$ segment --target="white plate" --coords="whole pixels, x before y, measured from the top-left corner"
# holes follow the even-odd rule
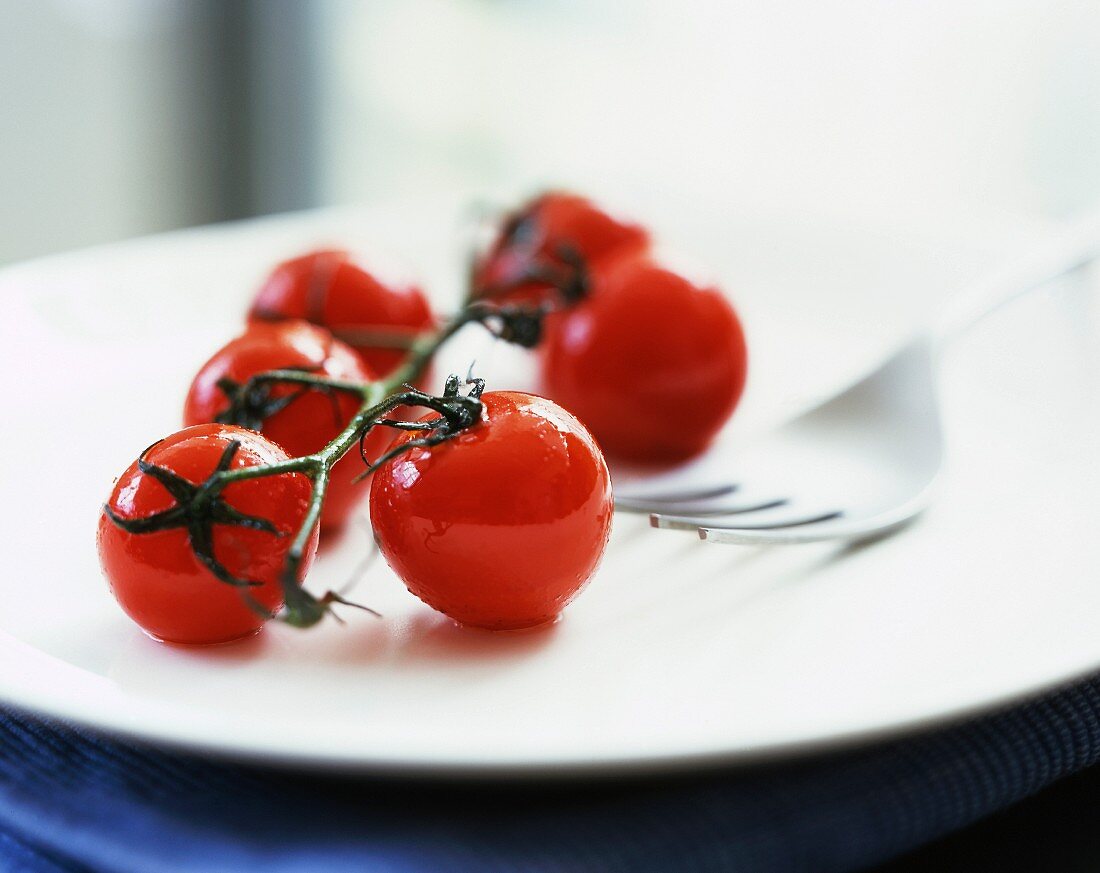
[[[825,545],[768,550],[701,544],[692,535],[653,531],[638,517],[619,516],[606,562],[591,586],[554,627],[516,636],[456,628],[411,597],[379,561],[353,593],[385,614],[383,621],[357,614],[307,633],[276,626],[249,642],[205,650],[181,650],[148,640],[116,608],[100,576],[93,543],[96,515],[114,477],[145,445],[176,428],[182,398],[193,370],[236,329],[245,301],[271,262],[318,242],[371,243],[420,264],[444,303],[453,298],[459,270],[452,213],[442,208],[313,214],[174,234],[40,261],[0,272],[5,390],[2,528],[6,545],[0,632],[0,700],[158,743],[298,765],[456,773],[603,772],[787,753],[943,720],[1025,694],[1100,666],[1100,541],[1095,308],[1064,293],[1032,297],[990,322],[952,361],[944,380],[953,464],[939,503],[921,522],[896,537],[851,552]],[[753,356],[752,388],[731,438],[744,436],[840,385],[867,367],[949,291],[989,262],[988,252],[832,226],[728,221],[721,238],[684,229],[699,262],[714,264],[746,315]],[[343,583],[367,549],[367,534],[357,528],[316,565],[314,586]],[[510,367],[511,351],[479,351],[489,377]],[[464,367],[469,345],[451,353]]]

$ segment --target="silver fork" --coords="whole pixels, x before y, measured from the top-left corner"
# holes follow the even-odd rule
[[[944,445],[936,387],[939,351],[979,320],[1014,299],[1100,257],[1100,214],[1091,214],[1055,239],[962,293],[939,322],[893,354],[873,372],[839,394],[785,424],[735,455],[718,448],[690,467],[617,488],[616,509],[649,513],[654,528],[696,530],[706,542],[749,544],[793,544],[835,539],[856,540],[879,536],[907,524],[930,503],[941,467]]]

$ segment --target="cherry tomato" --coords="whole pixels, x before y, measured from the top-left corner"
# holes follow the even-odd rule
[[[107,510],[101,513],[97,536],[100,561],[113,593],[125,612],[151,636],[164,641],[188,644],[216,644],[248,635],[259,629],[264,621],[244,600],[244,590],[265,610],[275,611],[283,601],[279,580],[289,546],[306,513],[311,490],[310,480],[299,474],[283,474],[230,483],[216,501],[223,518],[233,512],[269,522],[277,532],[217,520],[208,526],[212,557],[238,580],[261,583],[244,589],[219,579],[194,552],[186,518],[173,520],[160,530],[144,533],[127,532],[109,517]],[[282,461],[288,457],[282,449],[256,432],[229,425],[206,424],[184,429],[150,447],[140,460],[178,478],[173,487],[184,492],[202,484],[212,473],[233,441],[239,443],[228,470]],[[142,471],[137,460],[120,475],[106,506],[122,522],[146,519],[185,505],[152,473]],[[302,564],[303,577],[313,559],[317,544],[316,529]]]
[[[405,359],[406,351],[399,348],[387,348],[356,341],[355,336],[364,331],[381,331],[413,337],[434,327],[436,322],[423,292],[415,287],[388,287],[353,261],[347,252],[338,250],[319,250],[285,262],[277,266],[257,293],[248,315],[250,321],[275,321],[289,318],[303,319],[325,327],[354,347],[369,369],[380,376],[388,375]]]
[[[667,463],[685,460],[703,451],[731,415],[744,389],[747,367],[747,351],[741,323],[728,301],[716,289],[702,288],[642,257],[617,261],[595,275],[589,296],[573,308],[550,316],[545,334],[540,370],[543,393],[573,412],[590,429],[607,455],[636,462]]]
[[[215,421],[230,405],[223,379],[239,386],[258,373],[278,369],[299,369],[345,381],[364,382],[374,377],[353,350],[323,329],[301,320],[255,324],[216,353],[201,369],[192,384],[184,406],[184,424],[189,425]],[[295,457],[313,453],[326,445],[345,427],[360,407],[360,399],[351,392],[306,390],[299,386],[282,383],[265,392],[233,422],[259,430]],[[358,502],[368,494],[368,482],[353,482],[365,468],[358,452],[354,449],[333,466],[320,520],[325,531],[342,527]],[[365,447],[371,459],[382,453],[394,435],[378,427],[368,435]]]
[[[460,623],[494,630],[523,628],[551,621],[588,581],[601,560],[611,528],[613,506],[608,471],[599,449],[587,430],[572,415],[546,399],[517,392],[491,392],[483,395],[483,420],[449,441],[429,448],[414,448],[384,464],[374,475],[370,503],[372,523],[382,554],[414,595]]]
[[[474,281],[477,296],[518,301],[535,301],[544,296],[550,285],[542,280],[523,281],[523,277],[534,269],[570,268],[567,261],[570,252],[578,255],[588,268],[594,269],[610,259],[641,253],[649,246],[649,234],[644,228],[615,219],[583,197],[562,192],[548,192],[536,198],[507,219],[499,235],[477,266]]]

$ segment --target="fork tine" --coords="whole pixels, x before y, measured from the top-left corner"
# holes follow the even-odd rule
[[[737,506],[726,503],[710,504],[703,502],[692,501],[679,504],[672,504],[657,511],[650,510],[650,515],[662,518],[678,518],[697,517],[710,519],[728,516],[745,514],[763,511],[784,506],[790,502],[786,499],[777,499],[757,504]]]
[[[716,544],[749,545],[753,546],[768,545],[788,545],[850,539],[846,536],[839,536],[832,525],[824,524],[781,529],[736,530],[730,529],[717,530],[701,528],[697,531],[702,542]]]
[[[716,524],[706,523],[696,526],[699,530],[701,535],[712,532],[716,533],[724,530],[733,531],[774,530],[799,527],[833,520],[842,517],[844,513],[838,510],[814,516],[777,523],[753,524]]]
[[[778,499],[758,504],[737,508],[716,509],[712,512],[704,512],[693,515],[654,512],[650,512],[650,522],[652,527],[663,529],[671,529],[694,530],[706,525],[710,525],[728,516],[761,512],[784,506],[790,502],[786,499]]]
[[[738,527],[699,527],[697,533],[702,542],[741,545],[768,545],[808,543],[841,539],[857,539],[860,531],[856,529],[843,531],[826,522],[844,518],[844,513],[838,511],[775,525],[757,525]],[[846,522],[840,521],[842,527]]]
[[[633,512],[651,512],[659,506],[675,506],[679,504],[688,504],[710,500],[732,494],[739,490],[739,485],[734,482],[717,485],[710,485],[693,488],[683,488],[663,494],[641,495],[631,495],[628,487],[626,496],[615,496],[615,509]]]

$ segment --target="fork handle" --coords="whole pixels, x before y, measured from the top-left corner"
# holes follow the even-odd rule
[[[1020,296],[1042,287],[1051,281],[1090,263],[1100,256],[1100,209],[1088,212],[1068,224],[1047,241],[981,278],[975,283],[952,298],[933,328],[934,335],[941,344],[945,344],[966,332],[984,318]]]

